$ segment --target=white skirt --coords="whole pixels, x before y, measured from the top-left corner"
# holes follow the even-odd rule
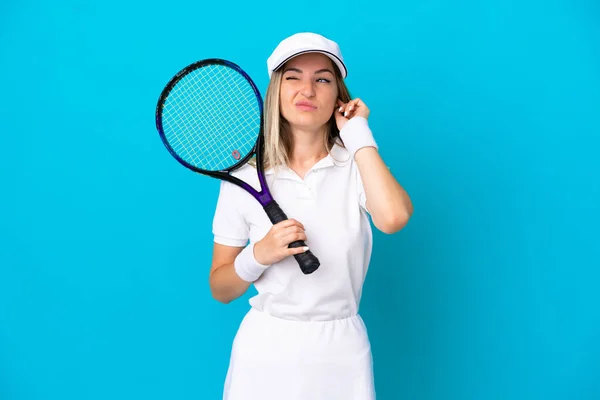
[[[244,318],[234,340],[229,367],[224,388],[223,400],[375,400],[375,395],[371,349],[366,328],[362,319],[359,315],[339,320],[307,322],[293,321],[273,317],[265,313],[251,309]]]

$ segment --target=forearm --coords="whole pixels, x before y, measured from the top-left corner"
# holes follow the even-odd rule
[[[393,233],[403,228],[408,221],[413,211],[412,203],[408,194],[395,178],[382,159],[377,149],[373,147],[365,147],[358,150],[355,155],[355,161],[358,167],[365,191],[367,202],[367,206],[376,227],[386,233]]]
[[[238,298],[244,294],[252,283],[242,280],[235,270],[234,263],[230,263],[218,267],[212,270],[209,278],[209,282],[212,295],[215,299],[223,303],[228,303]]]
[[[228,303],[236,299],[245,293],[251,284],[259,278],[268,266],[260,264],[255,258],[254,253],[254,249],[255,245],[252,243],[243,248],[226,246],[215,243],[213,258],[213,265],[211,269],[209,280],[211,291],[214,298],[224,303]]]

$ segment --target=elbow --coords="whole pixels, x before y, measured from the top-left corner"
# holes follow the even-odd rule
[[[375,227],[380,231],[386,234],[393,234],[403,229],[407,224],[413,213],[413,206],[411,200],[406,196],[400,200],[392,200],[378,204],[370,213]],[[367,203],[367,209],[370,207]]]
[[[407,224],[413,212],[408,210],[404,210],[402,211],[398,211],[387,213],[385,217],[378,219],[373,221],[376,227],[382,232],[386,234],[392,234],[396,233],[404,228]]]
[[[231,298],[215,296],[213,294],[213,298],[219,302],[223,304],[228,304],[232,302],[234,300]]]
[[[236,298],[219,286],[213,281],[212,275],[209,280],[209,285],[212,298],[217,301],[223,304],[229,304]]]
[[[211,287],[211,294],[214,300],[215,300],[223,304],[228,304],[232,302],[235,298],[226,294],[220,292]]]

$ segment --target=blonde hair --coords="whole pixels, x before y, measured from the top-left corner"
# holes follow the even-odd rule
[[[280,91],[283,67],[272,73],[271,79],[268,86],[265,98],[264,115],[264,150],[263,165],[265,170],[271,167],[277,169],[279,166],[286,165],[289,161],[293,144],[293,138],[288,122],[281,116],[280,109]],[[343,143],[339,135],[334,113],[333,112],[328,124],[328,129],[327,133],[324,137],[324,146],[328,153],[336,142],[343,146]],[[345,103],[351,100],[349,91],[336,65],[334,63],[335,77],[338,90],[338,98]]]

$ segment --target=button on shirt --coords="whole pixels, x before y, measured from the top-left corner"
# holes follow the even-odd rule
[[[288,167],[281,167],[275,172],[272,168],[266,171],[266,181],[272,196],[289,218],[296,219],[304,225],[307,238],[306,243],[320,262],[320,268],[308,276],[302,273],[295,258],[290,256],[268,267],[254,285],[258,293],[250,299],[250,305],[254,308],[280,318],[295,320],[329,320],[343,318],[357,314],[363,285],[372,251],[372,232],[367,209],[363,184],[357,166],[345,148],[336,144],[328,156],[316,163],[303,179]],[[244,190],[229,182],[222,181],[213,222],[214,241],[224,245],[241,247],[260,241],[273,226],[260,203]],[[246,165],[232,174],[260,190],[260,186],[255,167]]]

